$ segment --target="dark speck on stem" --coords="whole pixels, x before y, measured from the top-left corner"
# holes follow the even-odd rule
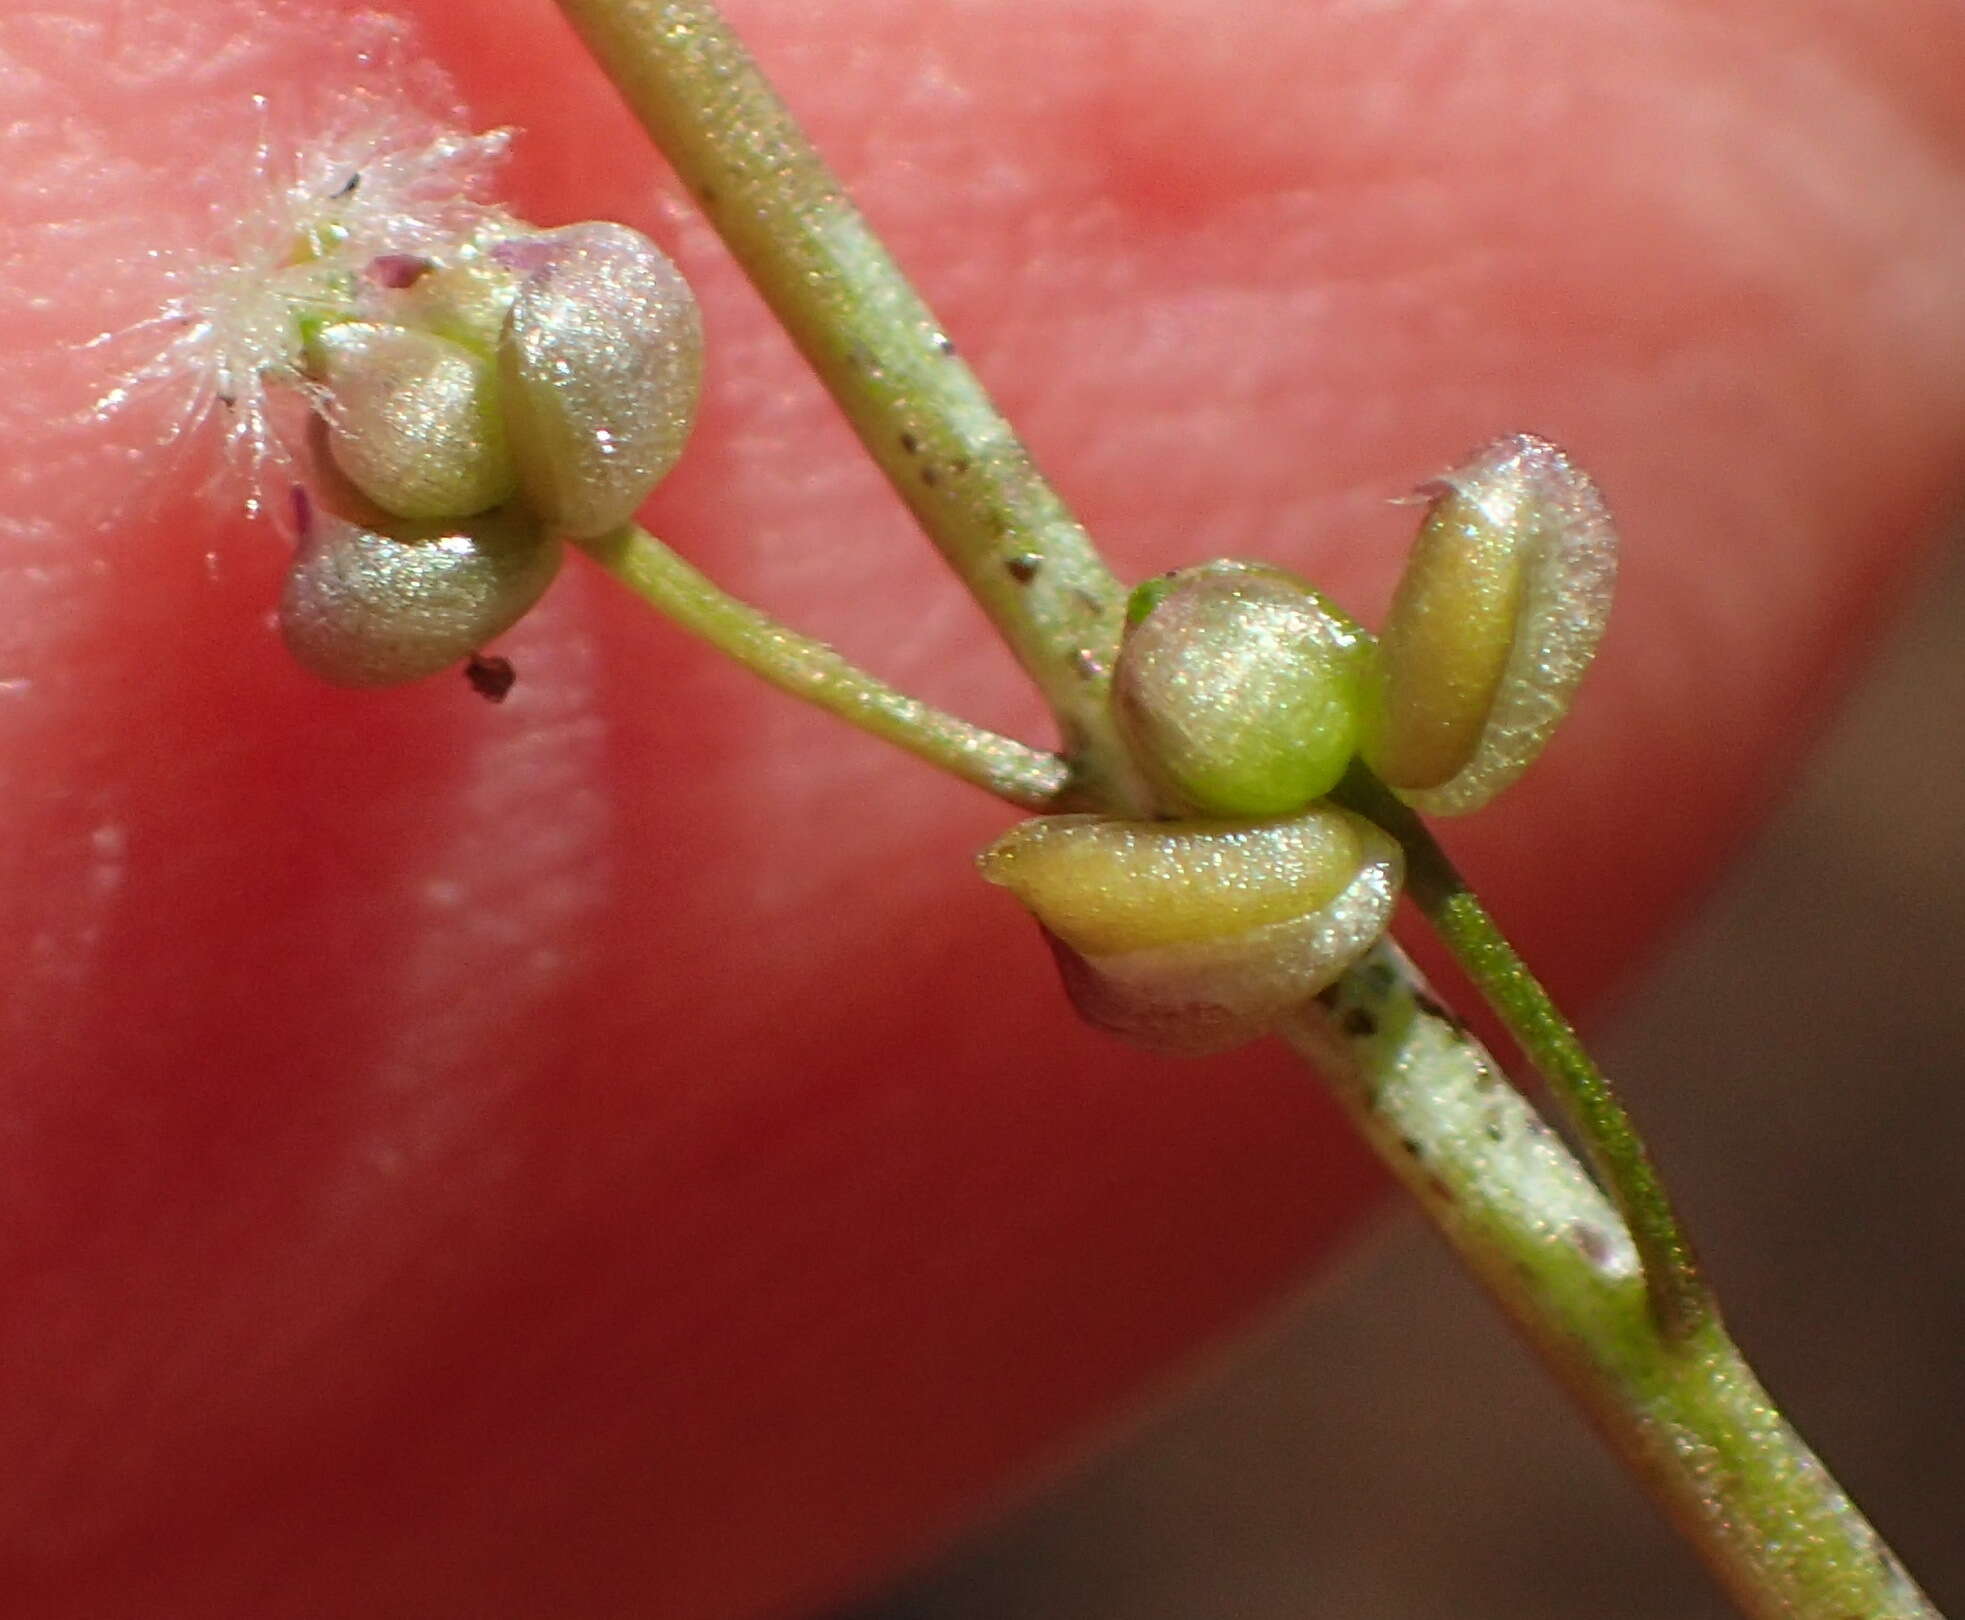
[[[920,443],[917,437],[911,432],[904,431],[898,435],[899,446],[904,453],[911,456],[917,454],[920,448]]]
[[[1020,584],[1029,584],[1040,572],[1041,560],[1038,556],[1027,553],[1016,553],[1005,559],[1004,566],[1009,575]]]

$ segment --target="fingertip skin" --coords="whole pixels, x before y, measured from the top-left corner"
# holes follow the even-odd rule
[[[14,113],[0,133],[0,322],[12,364],[0,414],[0,973],[0,1434],[0,1566],[22,1620],[400,1615],[746,1617],[813,1609],[867,1585],[1061,1457],[1174,1364],[1273,1301],[1358,1220],[1377,1181],[1302,1075],[1267,1050],[1193,1066],[1135,1056],[1075,1024],[1029,927],[973,877],[969,856],[1003,826],[998,809],[716,665],[575,565],[504,645],[521,677],[502,707],[445,678],[386,693],[332,691],[292,666],[270,621],[291,552],[206,475],[213,446],[159,455],[172,421],[229,408],[177,383],[202,352],[154,318],[212,255],[241,252],[303,152],[323,185],[380,129],[525,127],[497,187],[540,225],[615,217],[656,239],[697,287],[708,344],[700,426],[647,517],[707,569],[922,694],[1037,738],[1043,722],[546,0],[417,5],[406,20],[323,3],[53,1],[0,14]],[[1760,809],[1922,547],[1965,443],[1960,17],[1943,5],[1492,7],[1470,51],[1465,7],[865,1],[799,9],[746,0],[733,14],[986,381],[1128,577],[1224,554],[1273,559],[1375,623],[1411,523],[1389,500],[1472,445],[1531,424],[1575,452],[1618,513],[1628,560],[1596,673],[1535,774],[1454,846],[1561,992],[1588,999],[1675,916]]]

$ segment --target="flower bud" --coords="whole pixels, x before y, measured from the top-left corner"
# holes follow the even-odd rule
[[[1274,816],[1300,809],[1336,785],[1357,747],[1370,641],[1294,574],[1264,565],[1217,560],[1149,583],[1135,592],[1114,673],[1114,716],[1136,760],[1157,788],[1185,809],[1222,816]]]
[[[469,516],[501,503],[515,493],[516,479],[497,402],[496,376],[489,362],[461,345],[425,331],[365,322],[326,325],[310,342],[310,362],[325,391],[322,406],[329,452],[346,478],[387,513],[410,520],[442,520]]]
[[[1182,821],[1142,823],[1086,814],[1040,818],[1016,826],[979,858],[983,877],[1008,889],[1035,915],[1053,945],[1067,993],[1087,1021],[1154,1051],[1193,1053],[1223,1051],[1253,1039],[1337,977],[1388,925],[1403,869],[1399,847],[1372,823],[1326,804],[1293,817],[1255,822]]]
[[[1609,610],[1615,572],[1616,534],[1592,482],[1555,446],[1527,435],[1498,441],[1439,482],[1381,635],[1366,729],[1365,758],[1381,778],[1422,811],[1449,815],[1478,809],[1528,767],[1563,714],[1595,650]]]
[[[701,330],[697,305],[679,271],[643,236],[618,224],[588,223],[500,242],[489,253],[523,276],[499,344],[507,422],[524,496],[550,528],[574,538],[593,538],[626,522],[679,455],[694,415],[700,380]]]
[[[279,607],[279,625],[287,647],[304,667],[333,684],[361,687],[397,684],[433,675],[464,659],[508,628],[539,600],[557,569],[561,547],[521,510],[506,506],[455,525],[392,525],[388,533],[328,512],[296,488],[295,505],[300,546]]]

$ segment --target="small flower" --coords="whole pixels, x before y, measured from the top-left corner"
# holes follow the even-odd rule
[[[103,334],[91,345],[127,362],[89,410],[91,417],[115,415],[140,401],[164,408],[161,448],[196,446],[214,429],[223,451],[220,477],[237,487],[248,510],[284,512],[283,494],[297,474],[303,413],[286,409],[286,400],[306,397],[305,339],[328,322],[363,318],[390,289],[370,267],[415,258],[452,256],[512,229],[509,216],[477,195],[509,143],[507,131],[470,135],[397,112],[376,99],[358,94],[342,98],[318,136],[282,150],[263,137],[241,194],[224,217],[214,216],[208,244],[170,256],[165,300],[154,316]]]
[[[213,222],[210,245],[178,255],[158,314],[96,340],[106,350],[148,349],[93,404],[92,419],[133,407],[164,408],[160,447],[192,444],[214,423],[247,508],[290,520],[299,545],[278,618],[287,644],[307,668],[339,684],[372,685],[418,678],[470,657],[539,599],[560,560],[557,536],[594,537],[625,522],[679,455],[696,408],[702,335],[694,298],[676,268],[641,235],[605,222],[536,231],[480,196],[480,186],[508,143],[504,131],[472,136],[424,122],[360,93],[338,99],[324,135],[279,154],[263,139],[237,216]]]

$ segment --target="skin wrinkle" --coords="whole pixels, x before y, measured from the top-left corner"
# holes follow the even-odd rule
[[[398,902],[430,919],[425,932],[406,936],[407,956],[388,977],[393,1008],[382,1020],[402,1032],[383,1087],[442,1092],[442,1077],[474,1066],[487,1089],[496,1081],[466,1055],[481,1047],[486,1026],[498,1029],[504,1068],[520,1073],[537,1062],[538,1037],[566,1016],[555,1008],[567,985],[592,969],[583,943],[608,901],[616,866],[609,804],[594,788],[607,720],[597,711],[592,638],[561,609],[512,638],[512,652],[531,701],[510,721],[489,715],[471,728],[452,766],[453,779],[434,793],[425,846],[411,862],[418,892]],[[550,804],[555,814],[540,819],[532,807]]]

